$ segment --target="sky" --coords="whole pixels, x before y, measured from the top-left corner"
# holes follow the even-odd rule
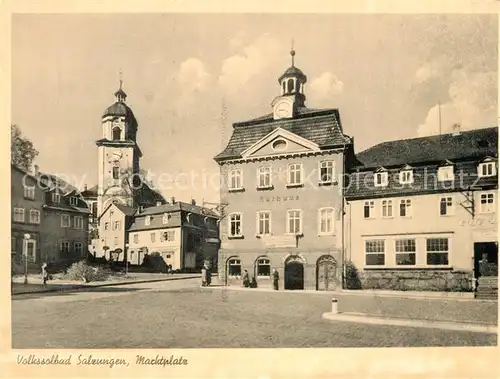
[[[307,76],[306,105],[312,108],[338,108],[345,134],[353,136],[357,153],[382,141],[438,134],[441,117],[441,132],[450,131],[453,124],[460,123],[463,130],[497,125],[498,20],[494,15],[246,14],[19,14],[12,17],[12,123],[17,124],[40,152],[35,162],[42,171],[59,175],[80,187],[97,184],[97,148],[94,142],[102,136],[101,117],[104,110],[115,101],[113,93],[118,89],[120,69],[128,102],[139,122],[138,141],[143,154],[140,167],[150,171],[150,177],[167,199],[173,196],[179,200],[218,201],[219,168],[212,158],[223,149],[231,134],[232,124],[271,113],[271,101],[279,94],[278,77],[292,64],[289,53],[292,39],[296,53],[295,63]]]

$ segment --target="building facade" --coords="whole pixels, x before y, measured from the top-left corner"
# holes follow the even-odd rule
[[[173,199],[170,204],[146,208],[141,210],[134,216],[132,224],[128,230],[128,252],[129,260],[132,264],[141,265],[144,261],[146,254],[160,256],[166,265],[171,265],[174,270],[194,270],[200,268],[204,260],[208,259],[217,265],[217,252],[219,247],[218,216],[213,212],[203,207],[197,206],[195,202],[190,203],[177,202]]]
[[[480,268],[481,264],[495,271],[498,263],[497,232],[497,206],[498,186],[497,165],[498,131],[497,127],[460,132],[457,128],[454,133],[438,136],[384,142],[357,154],[357,165],[349,173],[350,181],[346,190],[346,259],[351,260],[358,272],[361,287],[408,290],[470,291],[475,287],[475,280],[482,275]]]
[[[14,166],[11,167],[12,227],[11,251],[15,257],[15,261],[19,262],[23,254],[28,256],[29,262],[39,265],[43,262],[51,262],[74,261],[84,258],[87,254],[88,226],[89,212],[85,202],[76,188],[56,176],[39,172],[36,165],[33,173],[28,173]],[[30,238],[26,240],[25,234],[29,234]]]
[[[278,271],[280,279],[280,288],[333,290],[340,286],[343,255],[343,208],[342,194],[344,164],[352,154],[352,140],[343,133],[338,109],[312,109],[305,106],[305,85],[308,78],[294,64],[295,51],[291,51],[293,65],[278,79],[280,94],[272,103],[273,113],[253,120],[233,124],[233,131],[227,147],[214,158],[219,165],[223,182],[221,186],[221,201],[224,211],[220,224],[222,244],[219,253],[219,277],[226,284],[240,284],[245,270],[257,280],[259,286],[271,286],[271,275],[274,269]]]

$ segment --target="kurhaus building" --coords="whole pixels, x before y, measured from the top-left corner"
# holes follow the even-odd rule
[[[453,133],[437,136],[383,142],[356,155],[358,164],[349,171],[350,181],[346,190],[346,260],[352,260],[359,273],[360,284],[363,288],[408,289],[460,291],[473,289],[475,280],[479,278],[478,294],[487,289],[490,283],[496,282],[498,258],[497,235],[497,209],[498,186],[497,165],[498,131],[496,127],[461,132],[457,124]],[[487,281],[488,276],[494,276],[494,281]]]
[[[245,270],[258,281],[259,286],[271,286],[271,272],[276,269],[280,276],[280,288],[331,290],[340,286],[342,261],[342,185],[344,165],[353,154],[352,139],[343,133],[339,112],[335,109],[313,109],[305,106],[306,75],[294,65],[295,51],[291,51],[292,64],[278,80],[281,94],[272,103],[272,113],[249,121],[234,123],[232,135],[225,149],[213,159],[219,164],[223,183],[221,189],[221,201],[224,206],[224,214],[220,224],[222,243],[219,253],[219,276],[225,284],[240,283]]]

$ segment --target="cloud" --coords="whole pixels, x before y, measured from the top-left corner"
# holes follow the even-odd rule
[[[441,119],[441,133],[448,133],[452,131],[452,126],[457,123],[461,125],[461,130],[467,130],[497,125],[497,103],[496,99],[497,83],[497,73],[494,71],[481,71],[474,65],[472,64],[466,67],[452,71],[448,88],[449,99],[439,106],[438,104],[431,107],[428,112],[424,123],[419,126],[417,132],[419,136],[434,135],[439,133]]]
[[[428,62],[423,65],[416,71],[414,79],[416,83],[423,83],[428,81],[438,76],[439,72],[436,62]]]
[[[181,110],[188,108],[196,101],[199,96],[209,90],[212,80],[211,74],[210,76],[205,65],[202,61],[196,58],[190,58],[181,63],[179,70],[175,75],[173,79],[177,90],[178,96],[175,101],[175,105]]]
[[[265,80],[263,75],[280,60],[285,56],[284,47],[277,39],[267,33],[257,38],[249,44],[241,48],[239,53],[233,55],[227,58],[222,62],[221,73],[218,79],[219,84],[226,95],[233,95],[239,93],[243,89],[253,85],[252,80],[258,76],[261,83]]]
[[[338,79],[336,75],[330,72],[325,72],[311,82],[308,87],[309,91],[308,97],[312,100],[312,103],[322,103],[327,100],[331,99],[331,97],[339,94],[343,92],[344,88],[344,83]]]

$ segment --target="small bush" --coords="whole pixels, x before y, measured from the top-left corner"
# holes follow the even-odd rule
[[[80,280],[85,282],[89,282],[104,281],[108,279],[110,275],[109,271],[100,267],[93,267],[89,265],[84,261],[80,261],[75,263],[67,269],[65,277],[70,280]]]
[[[345,276],[346,285],[347,289],[360,289],[363,287],[362,286],[358,271],[355,265],[351,261],[347,261],[346,264],[346,278]]]

